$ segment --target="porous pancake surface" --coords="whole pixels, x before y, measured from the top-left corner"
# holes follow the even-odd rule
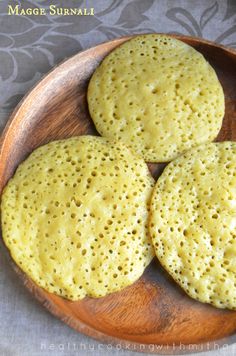
[[[146,161],[153,162],[166,162],[175,158],[180,154],[194,146],[213,140],[217,135],[221,127],[224,114],[224,94],[220,83],[214,70],[201,54],[193,48],[183,42],[165,35],[151,34],[138,36],[124,43],[110,53],[96,70],[90,81],[87,95],[90,114],[99,133],[103,136],[122,140],[143,156]]]
[[[131,284],[139,278],[153,257],[153,248],[147,230],[148,205],[153,185],[153,180],[143,159],[136,156],[122,143],[111,142],[103,137],[82,136],[69,139],[52,142],[35,150],[18,168],[14,176],[8,183],[2,195],[1,212],[3,238],[14,260],[27,275],[40,286],[51,292],[72,300],[77,300],[87,296],[100,297],[112,292],[118,291]]]
[[[168,165],[157,182],[152,197],[149,227],[156,254],[162,265],[188,294],[199,301],[209,303],[219,308],[236,309],[236,179],[236,142],[224,142],[222,143],[208,143],[191,150]]]

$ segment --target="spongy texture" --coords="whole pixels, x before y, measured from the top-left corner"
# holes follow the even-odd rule
[[[52,142],[35,150],[18,168],[14,176],[8,183],[2,195],[1,212],[3,238],[15,262],[40,286],[51,292],[72,300],[81,299],[86,296],[100,297],[128,286],[140,277],[154,255],[153,248],[147,230],[148,205],[153,185],[153,180],[143,159],[136,156],[122,143],[111,142],[103,137],[82,136],[75,138]]]
[[[151,201],[151,207],[149,227],[156,254],[164,268],[168,271],[179,285],[192,297],[202,302],[209,303],[219,308],[236,309],[236,179],[236,143],[230,142],[222,143],[208,143],[191,150],[168,165],[156,184]]]
[[[164,162],[172,160],[185,151],[198,144],[212,141],[217,135],[221,127],[224,114],[224,96],[222,88],[214,70],[200,53],[188,45],[178,40],[164,35],[151,34],[138,36],[126,42],[110,53],[96,70],[90,81],[87,95],[90,114],[99,133],[103,136],[122,140],[145,158],[148,162]]]

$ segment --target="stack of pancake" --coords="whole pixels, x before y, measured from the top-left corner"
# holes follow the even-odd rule
[[[143,273],[155,254],[163,266],[180,286],[192,297],[220,308],[236,309],[236,142],[212,143],[220,131],[224,114],[224,93],[215,71],[201,54],[189,45],[166,35],[149,34],[137,36],[113,50],[102,62],[94,73],[90,81],[87,95],[90,114],[100,136],[83,136],[52,142],[37,149],[19,166],[14,176],[8,183],[2,195],[1,214],[3,238],[15,262],[40,286],[51,292],[71,300],[79,300],[86,296],[101,297],[120,290],[136,281]],[[156,183],[149,172],[146,162],[170,162]]]

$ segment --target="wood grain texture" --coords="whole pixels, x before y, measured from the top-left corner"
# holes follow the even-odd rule
[[[48,293],[36,285],[12,262],[15,269],[25,285],[30,291],[47,309],[66,323],[77,330],[104,342],[118,343],[125,347],[139,351],[158,353],[189,353],[211,348],[214,344],[231,343],[236,341],[236,312],[218,309],[192,300],[178,287],[161,267],[155,258],[143,275],[136,283],[120,292],[98,299],[87,298],[78,302],[71,302],[52,294]],[[29,154],[35,148],[52,140],[84,134],[97,134],[87,109],[86,94],[88,82],[94,70],[102,59],[114,48],[130,37],[126,37],[105,43],[74,56],[56,68],[43,79],[23,100],[14,111],[7,125],[1,138],[0,167],[0,192],[18,166]],[[202,53],[215,69],[223,86],[226,100],[226,112],[222,128],[217,140],[236,140],[236,52],[210,42],[195,38],[175,36],[194,47]],[[161,173],[165,165],[148,164],[155,179]]]

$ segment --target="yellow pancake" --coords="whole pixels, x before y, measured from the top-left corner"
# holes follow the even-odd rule
[[[64,140],[52,142],[35,150],[18,168],[14,176],[8,183],[2,195],[1,212],[3,238],[13,258],[20,268],[31,277],[33,281],[48,291],[72,300],[78,300],[86,296],[100,297],[119,290],[131,284],[139,278],[153,257],[153,250],[147,229],[148,204],[153,185],[153,180],[143,159],[136,156],[122,143],[111,142],[103,137],[82,136]]]
[[[220,83],[214,70],[201,54],[193,48],[185,43],[165,35],[151,34],[138,36],[126,42],[111,52],[96,70],[90,81],[87,95],[90,114],[99,133],[103,136],[123,141],[144,157],[147,162],[164,162],[172,160],[185,151],[196,145],[213,140],[217,135],[221,127],[224,114],[224,94]]]
[[[191,150],[168,165],[158,180],[151,201],[150,232],[157,256],[164,267],[181,287],[193,298],[205,303],[209,303],[219,308],[236,309],[236,142],[224,142],[222,143],[208,143]]]

